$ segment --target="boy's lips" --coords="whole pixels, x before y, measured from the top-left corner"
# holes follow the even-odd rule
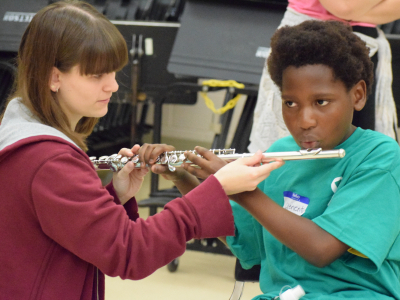
[[[313,149],[320,148],[319,145],[320,143],[317,141],[301,141],[301,143],[300,143],[302,148],[307,149]]]

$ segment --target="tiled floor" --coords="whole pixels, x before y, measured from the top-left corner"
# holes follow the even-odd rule
[[[179,263],[177,271],[172,273],[168,271],[167,267],[163,267],[145,279],[137,281],[123,280],[118,277],[116,278],[106,277],[106,300],[215,300],[228,300],[231,294],[234,284],[234,272],[235,258],[231,256],[193,251],[188,250],[179,259]],[[243,295],[241,300],[249,300],[261,293],[257,283],[246,283]],[[148,197],[150,182],[150,176],[146,176],[145,181],[137,197],[138,201]],[[166,143],[172,144],[179,150],[185,150],[192,149],[195,145],[189,145],[175,141],[166,141]],[[166,181],[161,178],[159,188],[168,188],[172,186],[170,182]],[[142,208],[140,211],[140,215],[145,218],[148,214],[148,209]]]

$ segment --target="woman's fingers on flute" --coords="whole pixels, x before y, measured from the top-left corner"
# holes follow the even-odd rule
[[[252,173],[249,180],[255,180],[252,182],[250,181],[251,189],[249,190],[254,190],[258,185],[262,181],[268,177],[272,171],[284,165],[284,161],[279,158],[269,158],[267,160],[259,149],[252,157],[247,158],[243,158],[244,162],[249,166],[256,167],[249,171]]]
[[[136,144],[130,149],[126,148],[119,149],[121,150],[118,153],[118,154],[123,156],[132,157],[132,156],[137,154],[139,149],[140,149],[140,145]]]
[[[138,150],[140,149],[140,145],[136,144],[131,149],[127,148],[122,148],[118,153],[118,155],[121,155],[127,157],[133,157],[131,156],[137,155]],[[119,177],[129,176],[129,173],[134,169],[134,165],[132,162],[128,162],[122,169],[120,172],[122,172],[122,175]]]
[[[124,165],[124,167],[117,173],[115,178],[127,178],[129,177],[131,172],[135,169],[135,166],[133,162],[129,162]],[[123,148],[117,153],[120,155],[127,157],[131,157],[138,154],[141,145],[135,144],[131,149],[127,148]],[[148,171],[143,171],[143,177],[147,172]]]
[[[259,182],[260,182],[267,178],[273,170],[277,169],[284,165],[284,161],[281,159],[272,159],[274,160],[269,160],[269,162],[265,163],[257,168],[259,172],[258,173],[258,178],[255,179]]]
[[[263,156],[261,152],[258,152],[251,157],[245,158],[241,158],[227,165],[219,170],[215,175],[215,176],[220,182],[225,191],[228,195],[256,189],[257,185],[263,180],[269,176],[272,171],[282,166],[284,163],[280,158],[272,162],[264,164],[260,166],[260,163]]]

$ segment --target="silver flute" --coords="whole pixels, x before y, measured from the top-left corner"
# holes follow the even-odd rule
[[[324,150],[320,149],[308,149],[296,151],[278,152],[268,152],[263,154],[265,161],[276,158],[279,158],[285,161],[292,160],[317,159],[338,158],[343,158],[345,155],[345,149],[329,150]],[[97,170],[110,170],[117,173],[120,170],[130,161],[134,163],[136,168],[140,168],[142,164],[139,160],[139,155],[135,155],[131,157],[121,156],[123,155],[114,154],[110,156],[102,156],[97,159],[94,157],[90,157],[90,159]],[[171,172],[175,171],[177,167],[184,163],[193,163],[187,159],[186,153],[193,153],[200,157],[202,157],[194,150],[187,150],[185,151],[174,151],[162,153],[156,160],[155,164],[160,164],[167,165]],[[230,161],[245,157],[250,157],[254,155],[254,153],[235,153],[235,149],[212,149],[208,151],[212,152],[220,158],[225,160]]]

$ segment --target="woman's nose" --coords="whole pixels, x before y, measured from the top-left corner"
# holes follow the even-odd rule
[[[104,88],[106,91],[115,92],[118,90],[119,86],[116,80],[116,72],[112,72],[112,73],[107,74],[107,80]]]

